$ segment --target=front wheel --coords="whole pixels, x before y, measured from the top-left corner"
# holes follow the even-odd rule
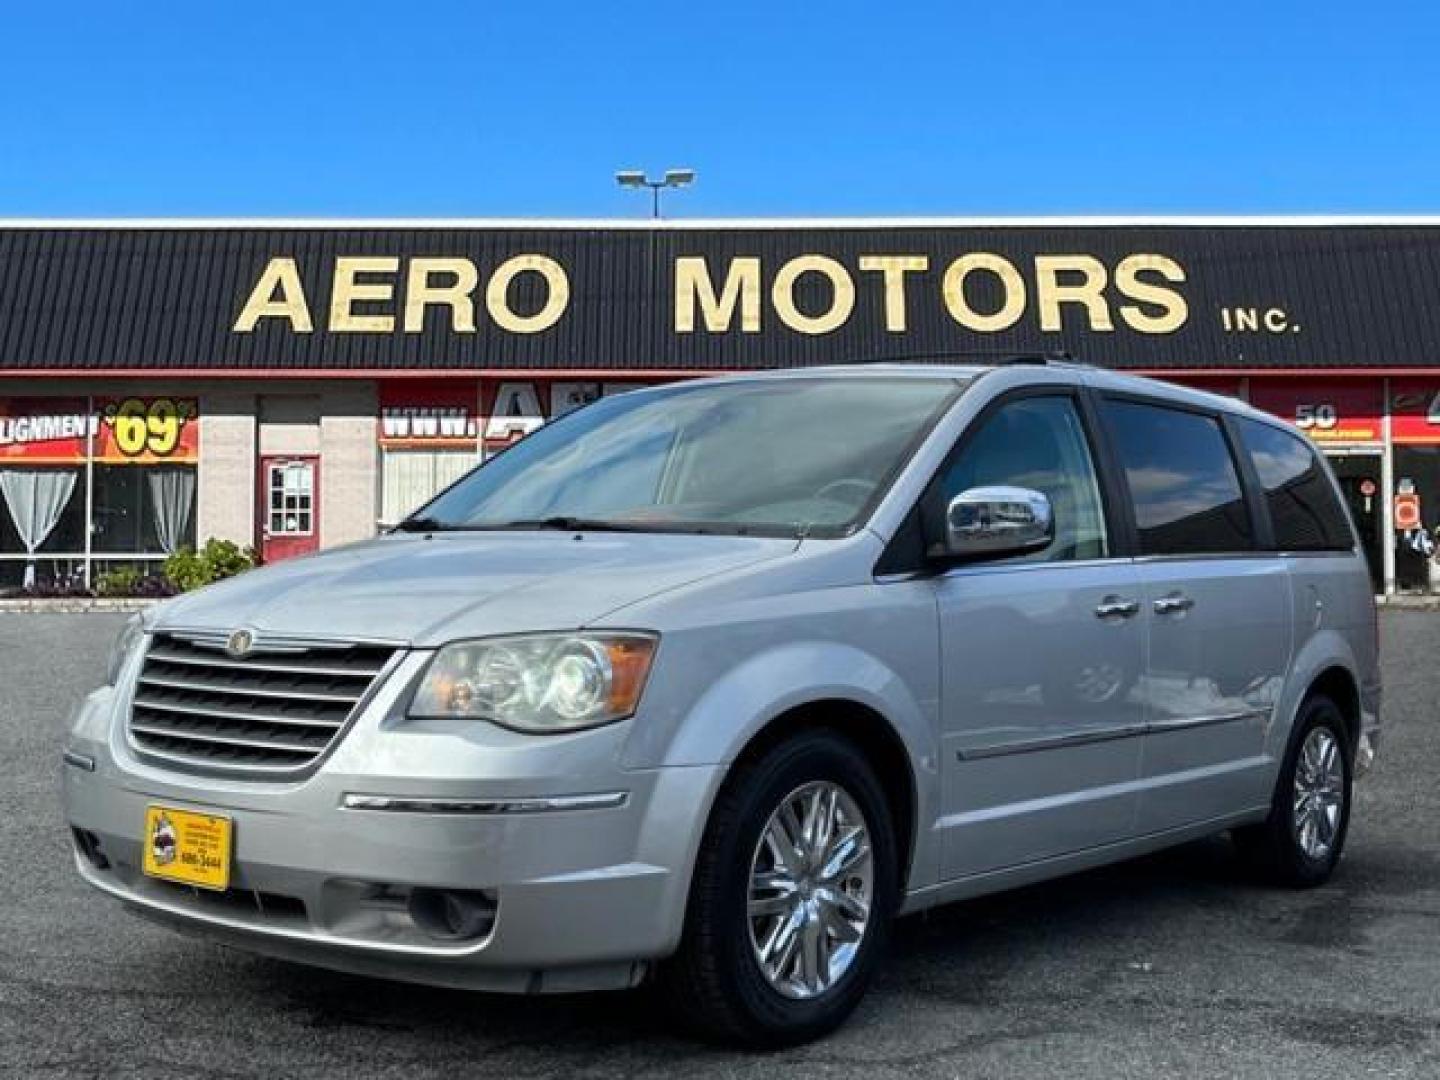
[[[1269,817],[1264,823],[1235,830],[1235,840],[1245,858],[1268,880],[1295,887],[1313,887],[1328,880],[1341,856],[1348,829],[1352,790],[1352,755],[1342,713],[1330,698],[1315,694],[1303,704],[1297,723],[1297,732],[1280,771]]]
[[[811,731],[786,739],[759,759],[740,766],[727,783],[711,815],[697,862],[681,948],[661,973],[680,1016],[710,1036],[754,1046],[789,1045],[818,1037],[841,1023],[861,999],[884,952],[898,893],[896,845],[886,797],[869,763],[853,744],[831,731]]]

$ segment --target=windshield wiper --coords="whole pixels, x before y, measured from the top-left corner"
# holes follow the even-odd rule
[[[508,522],[501,527],[508,529],[540,529],[562,531],[591,531],[636,532],[654,531],[656,524],[622,522],[573,516],[552,516],[539,519],[525,519]]]
[[[447,525],[434,517],[424,516],[423,517],[407,518],[395,525],[392,531],[399,532],[435,532],[447,530]]]

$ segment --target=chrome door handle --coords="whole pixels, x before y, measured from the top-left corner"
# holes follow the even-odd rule
[[[1139,611],[1139,604],[1136,600],[1114,596],[1106,596],[1095,609],[1095,615],[1100,618],[1128,618],[1133,616]]]
[[[1187,596],[1177,594],[1156,599],[1153,605],[1154,611],[1158,614],[1173,614],[1186,611],[1194,606],[1194,600]]]

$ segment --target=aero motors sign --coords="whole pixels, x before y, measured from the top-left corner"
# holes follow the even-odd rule
[[[879,299],[886,333],[905,333],[912,304],[937,305],[960,327],[982,335],[1008,331],[1028,317],[1044,332],[1062,331],[1068,319],[1091,332],[1112,332],[1119,323],[1140,334],[1170,334],[1184,325],[1190,310],[1179,287],[1187,278],[1179,262],[1159,253],[1130,253],[1110,265],[1091,254],[1039,254],[1022,263],[990,250],[966,252],[941,261],[923,253],[863,252],[851,263],[820,253],[804,253],[768,267],[759,256],[728,257],[676,256],[668,266],[673,331],[677,334],[760,334],[771,319],[799,335],[824,335],[843,329],[855,311],[859,292],[866,289]],[[422,334],[432,311],[455,334],[476,334],[483,319],[506,334],[536,334],[552,328],[566,315],[572,293],[571,277],[561,262],[543,253],[523,253],[504,260],[484,282],[478,264],[466,257],[341,256],[334,259],[322,281],[306,283],[294,256],[271,257],[249,292],[231,329],[250,334],[265,320],[278,320],[296,334],[317,330],[316,295],[329,296],[318,323],[331,334]],[[530,304],[516,302],[517,284],[531,287]]]
[[[1326,357],[1350,367],[1429,365],[1423,342],[1440,340],[1440,258],[1398,259],[1396,252],[1440,251],[1440,227],[1246,224],[1242,221],[1101,223],[1038,219],[1027,222],[754,222],[620,226],[546,223],[270,225],[153,229],[0,229],[0,368],[17,371],[88,369],[97,372],[430,372],[502,378],[527,370],[574,378],[742,370],[966,352],[1067,351],[1098,366],[1151,371],[1291,371]]]

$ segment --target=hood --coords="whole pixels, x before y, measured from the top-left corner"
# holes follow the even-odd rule
[[[798,542],[790,539],[665,534],[536,532],[458,532],[430,534],[396,534],[264,567],[167,602],[156,610],[155,629],[230,630],[243,625],[265,632],[345,639],[384,639],[424,646],[471,636],[581,628],[622,607],[709,576],[794,552]]]

